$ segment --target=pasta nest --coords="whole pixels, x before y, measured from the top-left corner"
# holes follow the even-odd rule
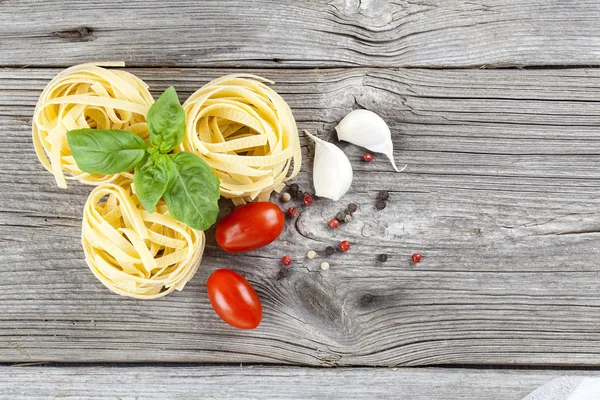
[[[301,164],[301,154],[296,124],[288,104],[273,90],[263,82],[273,83],[258,76],[244,74],[226,76],[213,80],[194,93],[183,105],[186,115],[186,134],[180,150],[191,152],[203,158],[209,165],[220,180],[222,196],[233,200],[234,204],[239,205],[256,200],[267,201],[272,191],[279,191],[285,186],[284,182],[298,175]]]
[[[146,84],[136,76],[121,70],[107,70],[95,64],[82,64],[67,69],[56,76],[47,86],[39,98],[34,114],[32,126],[34,146],[39,159],[46,169],[52,172],[59,187],[66,188],[65,173],[70,175],[69,179],[75,179],[87,184],[98,184],[104,182],[114,181],[118,175],[105,175],[85,173],[79,169],[68,146],[66,134],[69,130],[89,128],[100,129],[117,129],[126,130],[138,135],[147,141],[149,136],[146,120],[146,114],[149,108],[154,102]]]
[[[163,200],[159,201],[155,213],[146,212],[133,191],[131,174],[124,174],[113,183],[102,183],[92,191],[84,207],[82,230],[82,240],[86,262],[94,274],[107,288],[120,295],[143,299],[151,299],[164,296],[175,290],[182,290],[186,284],[195,274],[199,266],[205,245],[205,237],[203,232],[191,228],[170,216]]]

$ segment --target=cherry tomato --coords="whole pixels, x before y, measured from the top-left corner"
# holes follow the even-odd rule
[[[254,289],[246,279],[232,270],[224,269],[219,269],[212,273],[207,282],[207,289],[211,305],[220,318],[228,324],[234,327],[242,329],[253,329],[257,327],[261,321],[262,317],[262,307],[259,299]]]
[[[216,241],[222,249],[228,252],[241,252],[250,251],[267,245],[276,240],[283,230],[285,223],[285,217],[283,213],[276,204],[269,202],[258,202],[245,205],[234,210],[219,222],[216,229]]]

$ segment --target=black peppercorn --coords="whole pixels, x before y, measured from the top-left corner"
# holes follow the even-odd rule
[[[325,254],[328,256],[330,256],[334,254],[335,250],[332,246],[327,246],[325,250]]]
[[[389,198],[389,192],[385,190],[380,190],[382,191],[379,191],[377,196],[377,200],[387,201]]]
[[[377,201],[375,206],[377,210],[382,210],[386,208],[386,202],[382,200],[378,200],[380,201]]]
[[[289,276],[289,269],[285,268],[281,268],[278,273],[276,279],[279,280],[280,280]]]
[[[290,185],[288,191],[289,189],[290,194],[295,194],[299,189],[299,185],[295,183],[294,183]]]
[[[381,262],[386,262],[388,258],[389,257],[385,254],[381,254],[378,256],[378,260]]]
[[[302,190],[297,190],[293,195],[294,199],[298,200],[302,200],[305,194]]]
[[[345,222],[345,219],[346,215],[343,211],[339,211],[341,212],[338,212],[335,218],[339,221],[341,222]]]
[[[347,208],[350,214],[351,214],[357,211],[358,207],[357,204],[353,203],[349,203]]]

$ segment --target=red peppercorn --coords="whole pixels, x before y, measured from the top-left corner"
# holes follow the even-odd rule
[[[365,162],[369,163],[369,162],[373,161],[374,157],[371,153],[367,152],[365,153],[364,153],[362,157],[364,161]]]
[[[297,208],[295,207],[290,207],[287,212],[287,213],[290,218],[296,218],[299,214],[299,212]]]
[[[336,218],[334,218],[330,220],[328,224],[331,229],[335,229],[339,227],[340,223],[339,222]]]
[[[309,194],[305,194],[303,198],[303,201],[305,206],[309,206],[313,203],[313,199],[311,195]]]
[[[292,262],[293,261],[291,257],[288,255],[286,255],[281,258],[281,263],[285,266],[289,266]]]
[[[350,248],[350,243],[347,241],[342,241],[341,243],[340,241],[339,247],[342,252],[345,252],[349,250]]]
[[[416,253],[411,256],[413,264],[414,263],[419,263],[422,259],[422,254],[418,253]]]

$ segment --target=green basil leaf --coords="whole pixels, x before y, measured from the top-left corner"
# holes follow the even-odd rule
[[[171,215],[176,219],[195,229],[205,230],[215,223],[219,209],[217,204],[220,194],[220,183],[206,162],[194,154],[185,151],[169,155],[174,164],[174,169],[166,191],[164,197]]]
[[[149,151],[146,155],[141,163],[136,166],[134,176],[134,185],[136,194],[141,203],[146,210],[152,214],[158,202],[163,195],[166,189],[174,167],[170,158],[166,155],[155,152]]]
[[[67,132],[67,138],[70,150],[79,168],[85,172],[97,174],[105,174],[109,175],[131,170],[137,165],[144,156],[147,145],[140,137],[130,132],[119,130],[110,130],[80,129]]]
[[[184,110],[180,103],[175,88],[169,87],[149,109],[147,115],[147,122],[150,135],[150,141],[153,147],[157,148],[162,153],[168,153],[180,144],[184,137],[186,120]]]

